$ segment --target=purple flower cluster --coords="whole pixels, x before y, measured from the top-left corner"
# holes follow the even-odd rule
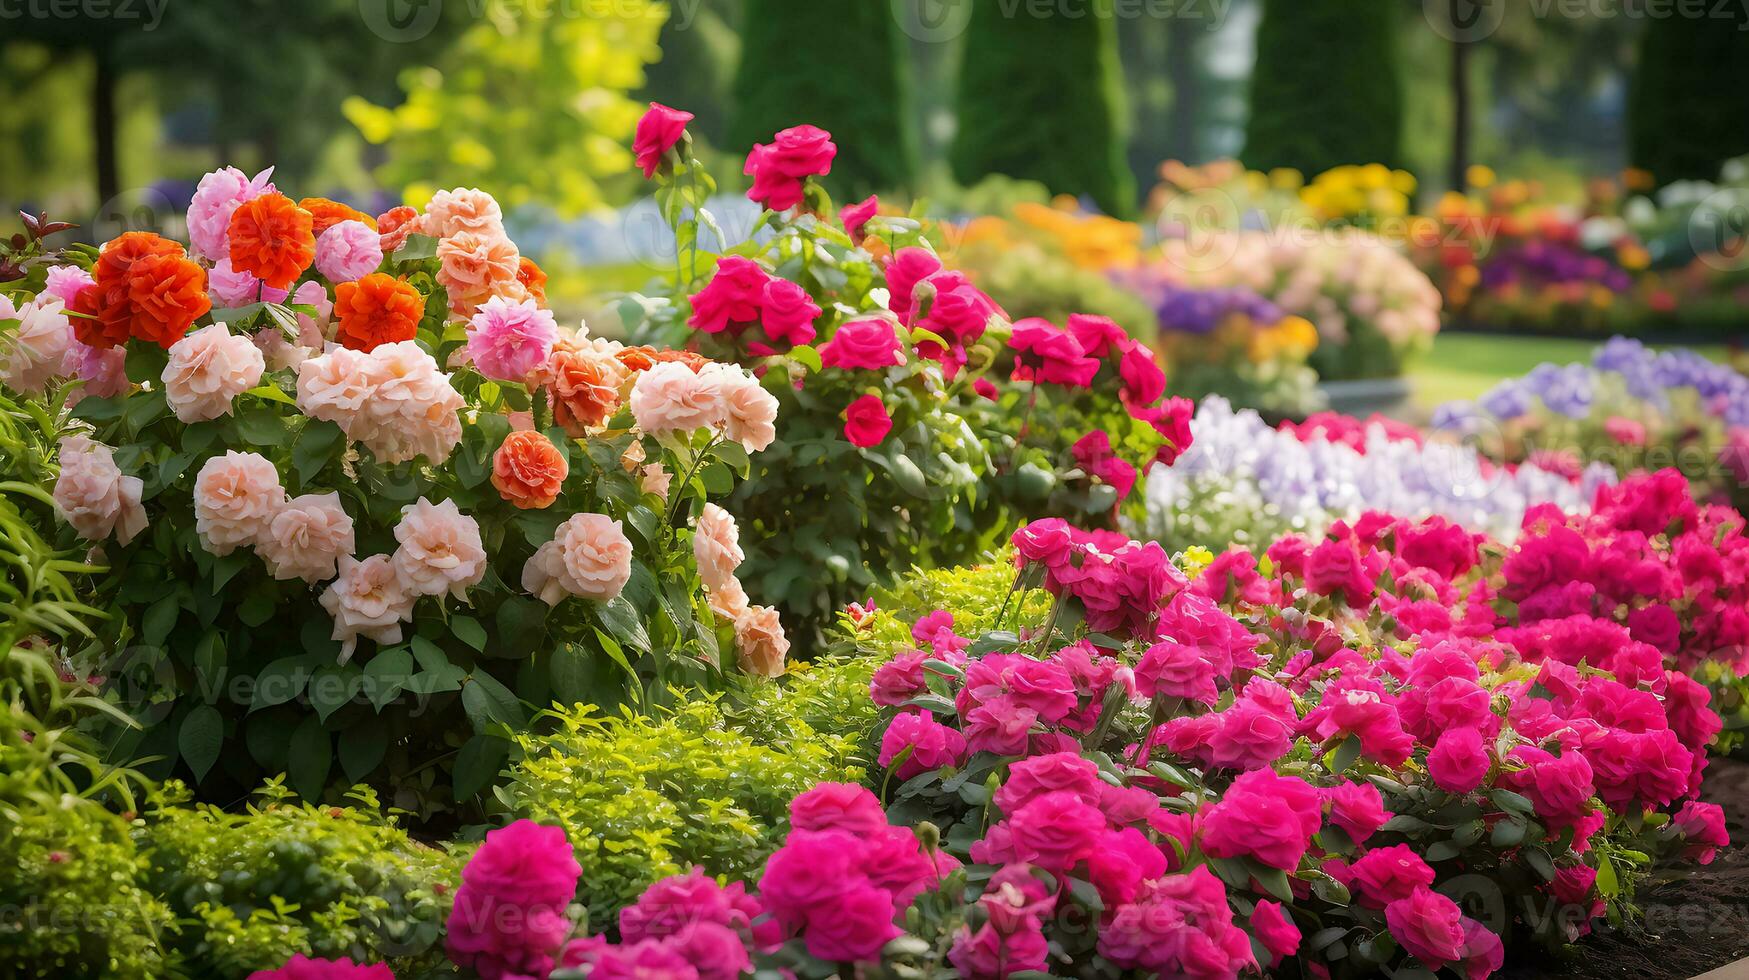
[[[1284,318],[1280,308],[1251,290],[1242,287],[1194,288],[1151,277],[1129,277],[1123,284],[1144,297],[1155,310],[1162,334],[1180,333],[1201,335],[1211,333],[1230,316],[1244,317],[1254,324],[1271,326]]]
[[[1631,288],[1632,280],[1628,273],[1608,260],[1568,245],[1549,241],[1533,240],[1518,246],[1503,249],[1490,258],[1481,273],[1483,287],[1492,290],[1518,284],[1534,286],[1580,283],[1596,283],[1618,294]]]

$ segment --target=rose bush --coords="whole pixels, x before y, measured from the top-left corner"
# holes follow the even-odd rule
[[[400,207],[374,219],[318,198],[292,202],[266,181],[228,169],[207,175],[191,207],[195,249],[143,232],[35,264],[10,294],[24,307],[22,342],[8,345],[7,383],[26,393],[70,392],[76,428],[61,442],[52,500],[69,530],[107,565],[98,596],[116,614],[82,662],[144,726],[122,735],[122,751],[162,758],[151,770],[184,775],[208,797],[227,797],[281,770],[307,799],[364,780],[420,813],[468,804],[491,781],[510,751],[509,735],[550,703],[654,704],[674,686],[714,686],[725,673],[781,674],[788,645],[781,622],[739,584],[735,521],[704,497],[725,494],[771,441],[777,403],[746,370],[689,353],[627,346],[559,328],[544,304],[543,273],[508,240],[497,203],[478,189],[440,192],[422,214]],[[700,518],[717,550],[699,576]]]

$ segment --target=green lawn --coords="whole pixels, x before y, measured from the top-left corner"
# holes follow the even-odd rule
[[[1519,376],[1543,362],[1564,363],[1588,360],[1601,341],[1443,333],[1436,338],[1433,348],[1410,372],[1416,405],[1425,411],[1453,399],[1473,399],[1502,379]],[[1722,361],[1726,358],[1726,349],[1718,344],[1695,348],[1709,358]]]

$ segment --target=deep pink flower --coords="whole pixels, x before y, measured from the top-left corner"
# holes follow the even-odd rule
[[[1105,907],[1110,908],[1132,901],[1139,895],[1145,883],[1161,877],[1167,870],[1167,860],[1160,850],[1134,827],[1113,831],[1108,830],[1099,840],[1089,856],[1088,877],[1098,891]]]
[[[1156,453],[1157,461],[1170,467],[1193,443],[1191,423],[1195,413],[1195,406],[1188,398],[1174,397],[1157,406],[1151,407],[1132,402],[1128,407],[1132,416],[1150,424],[1167,441]]]
[[[1471,792],[1480,786],[1490,767],[1490,760],[1481,735],[1475,728],[1464,727],[1448,729],[1440,734],[1433,749],[1428,756],[1428,768],[1434,783],[1447,792],[1461,794]]]
[[[895,913],[893,897],[885,890],[868,883],[857,883],[835,896],[830,903],[817,909],[809,918],[804,938],[809,954],[830,961],[877,961],[882,947],[902,932],[893,923]]]
[[[1040,795],[1020,808],[1004,821],[1016,852],[1025,860],[1051,871],[1065,872],[1090,856],[1106,826],[1103,813],[1073,792],[1058,791]]]
[[[1374,848],[1349,864],[1346,882],[1361,903],[1371,908],[1382,909],[1392,903],[1409,897],[1418,889],[1431,886],[1435,878],[1434,870],[1407,843],[1388,847]]]
[[[889,307],[903,322],[909,325],[914,305],[914,290],[916,285],[941,270],[942,266],[938,257],[928,249],[920,246],[908,246],[897,251],[886,263],[885,273],[889,294]]]
[[[448,923],[446,947],[452,960],[488,976],[521,973],[543,976],[552,969],[554,955],[572,927],[566,910],[574,898],[581,871],[563,829],[522,820],[487,833],[485,841],[465,866]]]
[[[803,196],[803,179],[812,176],[825,176],[837,151],[829,133],[811,125],[801,125],[778,132],[771,144],[755,144],[747,158],[743,173],[754,178],[747,196],[772,211],[784,211],[801,203]]]
[[[847,234],[853,241],[860,241],[865,224],[878,213],[879,202],[875,195],[871,195],[863,201],[853,205],[846,205],[840,209],[839,216]]]
[[[693,114],[651,102],[650,107],[637,124],[633,145],[636,161],[646,179],[650,179],[663,164],[663,156],[683,138],[687,124],[694,118]]]
[[[1017,356],[1012,378],[1085,389],[1090,385],[1100,366],[1099,360],[1088,357],[1073,334],[1040,318],[1026,318],[1015,323],[1010,339],[1010,347]]]
[[[1462,912],[1452,900],[1425,887],[1416,890],[1408,897],[1392,902],[1385,910],[1387,924],[1391,934],[1407,952],[1419,959],[1426,968],[1436,971],[1447,964],[1462,959],[1465,940]]]
[[[1704,865],[1711,863],[1718,849],[1730,846],[1723,809],[1718,804],[1688,800],[1675,817],[1671,826],[1683,836],[1686,845],[1684,854]]]
[[[1119,364],[1119,374],[1123,384],[1122,395],[1127,404],[1139,406],[1151,406],[1165,394],[1167,380],[1152,351],[1139,343],[1126,342]]]
[[[1589,800],[1595,793],[1594,772],[1585,755],[1576,750],[1565,750],[1558,757],[1534,746],[1518,746],[1511,751],[1512,758],[1524,764],[1524,769],[1502,773],[1501,782],[1530,799],[1534,805],[1537,816],[1554,827],[1569,826],[1590,812]]]
[[[1361,556],[1354,541],[1325,540],[1312,549],[1307,558],[1305,578],[1307,588],[1313,592],[1333,597],[1339,593],[1350,607],[1363,608],[1374,595],[1374,586],[1364,567]]]
[[[891,417],[878,395],[870,394],[855,399],[846,409],[844,433],[847,440],[856,446],[866,448],[877,445],[885,439],[893,425]]]
[[[693,312],[687,323],[693,328],[708,333],[720,333],[731,329],[738,334],[760,319],[765,286],[771,278],[759,264],[741,256],[724,256],[718,263],[711,279],[700,292],[691,297]]]
[[[767,337],[775,343],[793,346],[811,343],[817,334],[813,323],[822,311],[802,286],[789,280],[775,277],[765,281],[761,295],[760,321]]]
[[[1369,783],[1357,783],[1344,781],[1322,791],[1329,804],[1329,820],[1332,825],[1343,830],[1355,844],[1362,844],[1392,816],[1384,810],[1382,797],[1378,789]]]
[[[868,317],[849,321],[840,325],[829,340],[818,349],[823,365],[848,370],[877,370],[906,363],[902,345],[891,321],[881,317]]]
[[[294,954],[282,967],[272,970],[258,970],[249,974],[248,980],[394,980],[394,974],[388,966],[383,964],[355,964],[349,957],[331,960],[311,958],[300,954]]]
[[[1064,752],[1036,756],[1016,762],[1010,768],[1007,780],[995,792],[994,801],[1004,814],[1013,815],[1023,806],[1044,795],[1055,792],[1068,792],[1089,803],[1098,802],[1103,784],[1096,764],[1076,754]]]
[[[895,773],[903,781],[924,772],[960,764],[966,756],[966,740],[959,731],[936,721],[932,713],[918,710],[898,714],[889,724],[883,736],[878,761],[882,767],[891,766],[902,752],[909,749],[910,753]]]
[[[1255,964],[1247,933],[1233,925],[1225,888],[1206,866],[1199,866],[1187,874],[1168,875],[1151,884],[1136,901],[1116,908],[1099,932],[1098,953],[1120,968],[1146,970],[1152,975],[1200,980],[1229,980]]]
[[[1271,956],[1269,967],[1273,969],[1285,958],[1293,955],[1298,949],[1303,936],[1278,902],[1260,899],[1255,906],[1251,920],[1252,931],[1259,942]]]
[[[887,820],[878,800],[867,788],[856,784],[835,782],[821,782],[792,800],[790,807],[792,829],[806,831],[840,830],[863,835],[870,834],[887,826]]]
[[[1165,640],[1148,648],[1134,669],[1137,691],[1148,698],[1162,697],[1181,698],[1213,705],[1218,697],[1214,666],[1199,648]]]
[[[876,668],[871,678],[870,687],[871,698],[875,704],[885,707],[897,707],[922,694],[927,693],[926,678],[924,664],[928,656],[919,650],[897,656]]]
[[[1204,813],[1201,834],[1203,852],[1214,857],[1252,856],[1268,866],[1288,871],[1295,871],[1321,821],[1321,805],[1317,791],[1297,777],[1282,777],[1265,768],[1246,772],[1234,780],[1224,796]]]

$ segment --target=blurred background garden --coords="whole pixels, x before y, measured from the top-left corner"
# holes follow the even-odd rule
[[[949,262],[972,276],[1014,316],[1101,312],[1161,348],[1178,394],[1220,393],[1273,416],[1296,417],[1325,406],[1417,416],[1544,362],[1583,359],[1594,342],[1615,334],[1690,346],[1725,361],[1745,331],[1749,257],[1742,249],[1749,185],[1749,5],[1708,0],[1328,0],[675,0],[306,0],[294,17],[269,0],[14,0],[1,12],[0,78],[11,97],[0,121],[0,204],[77,222],[91,242],[134,228],[175,235],[200,175],[225,164],[264,169],[374,214],[452,186],[481,186],[503,201],[515,240],[544,267],[560,318],[617,336],[626,292],[657,293],[675,265],[673,235],[629,161],[630,133],[648,101],[683,107],[714,171],[736,177],[748,147],[802,121],[831,130],[842,149],[826,185],[841,205],[878,193],[881,210],[938,222]],[[712,208],[719,246],[744,239],[760,210],[726,179]]]

